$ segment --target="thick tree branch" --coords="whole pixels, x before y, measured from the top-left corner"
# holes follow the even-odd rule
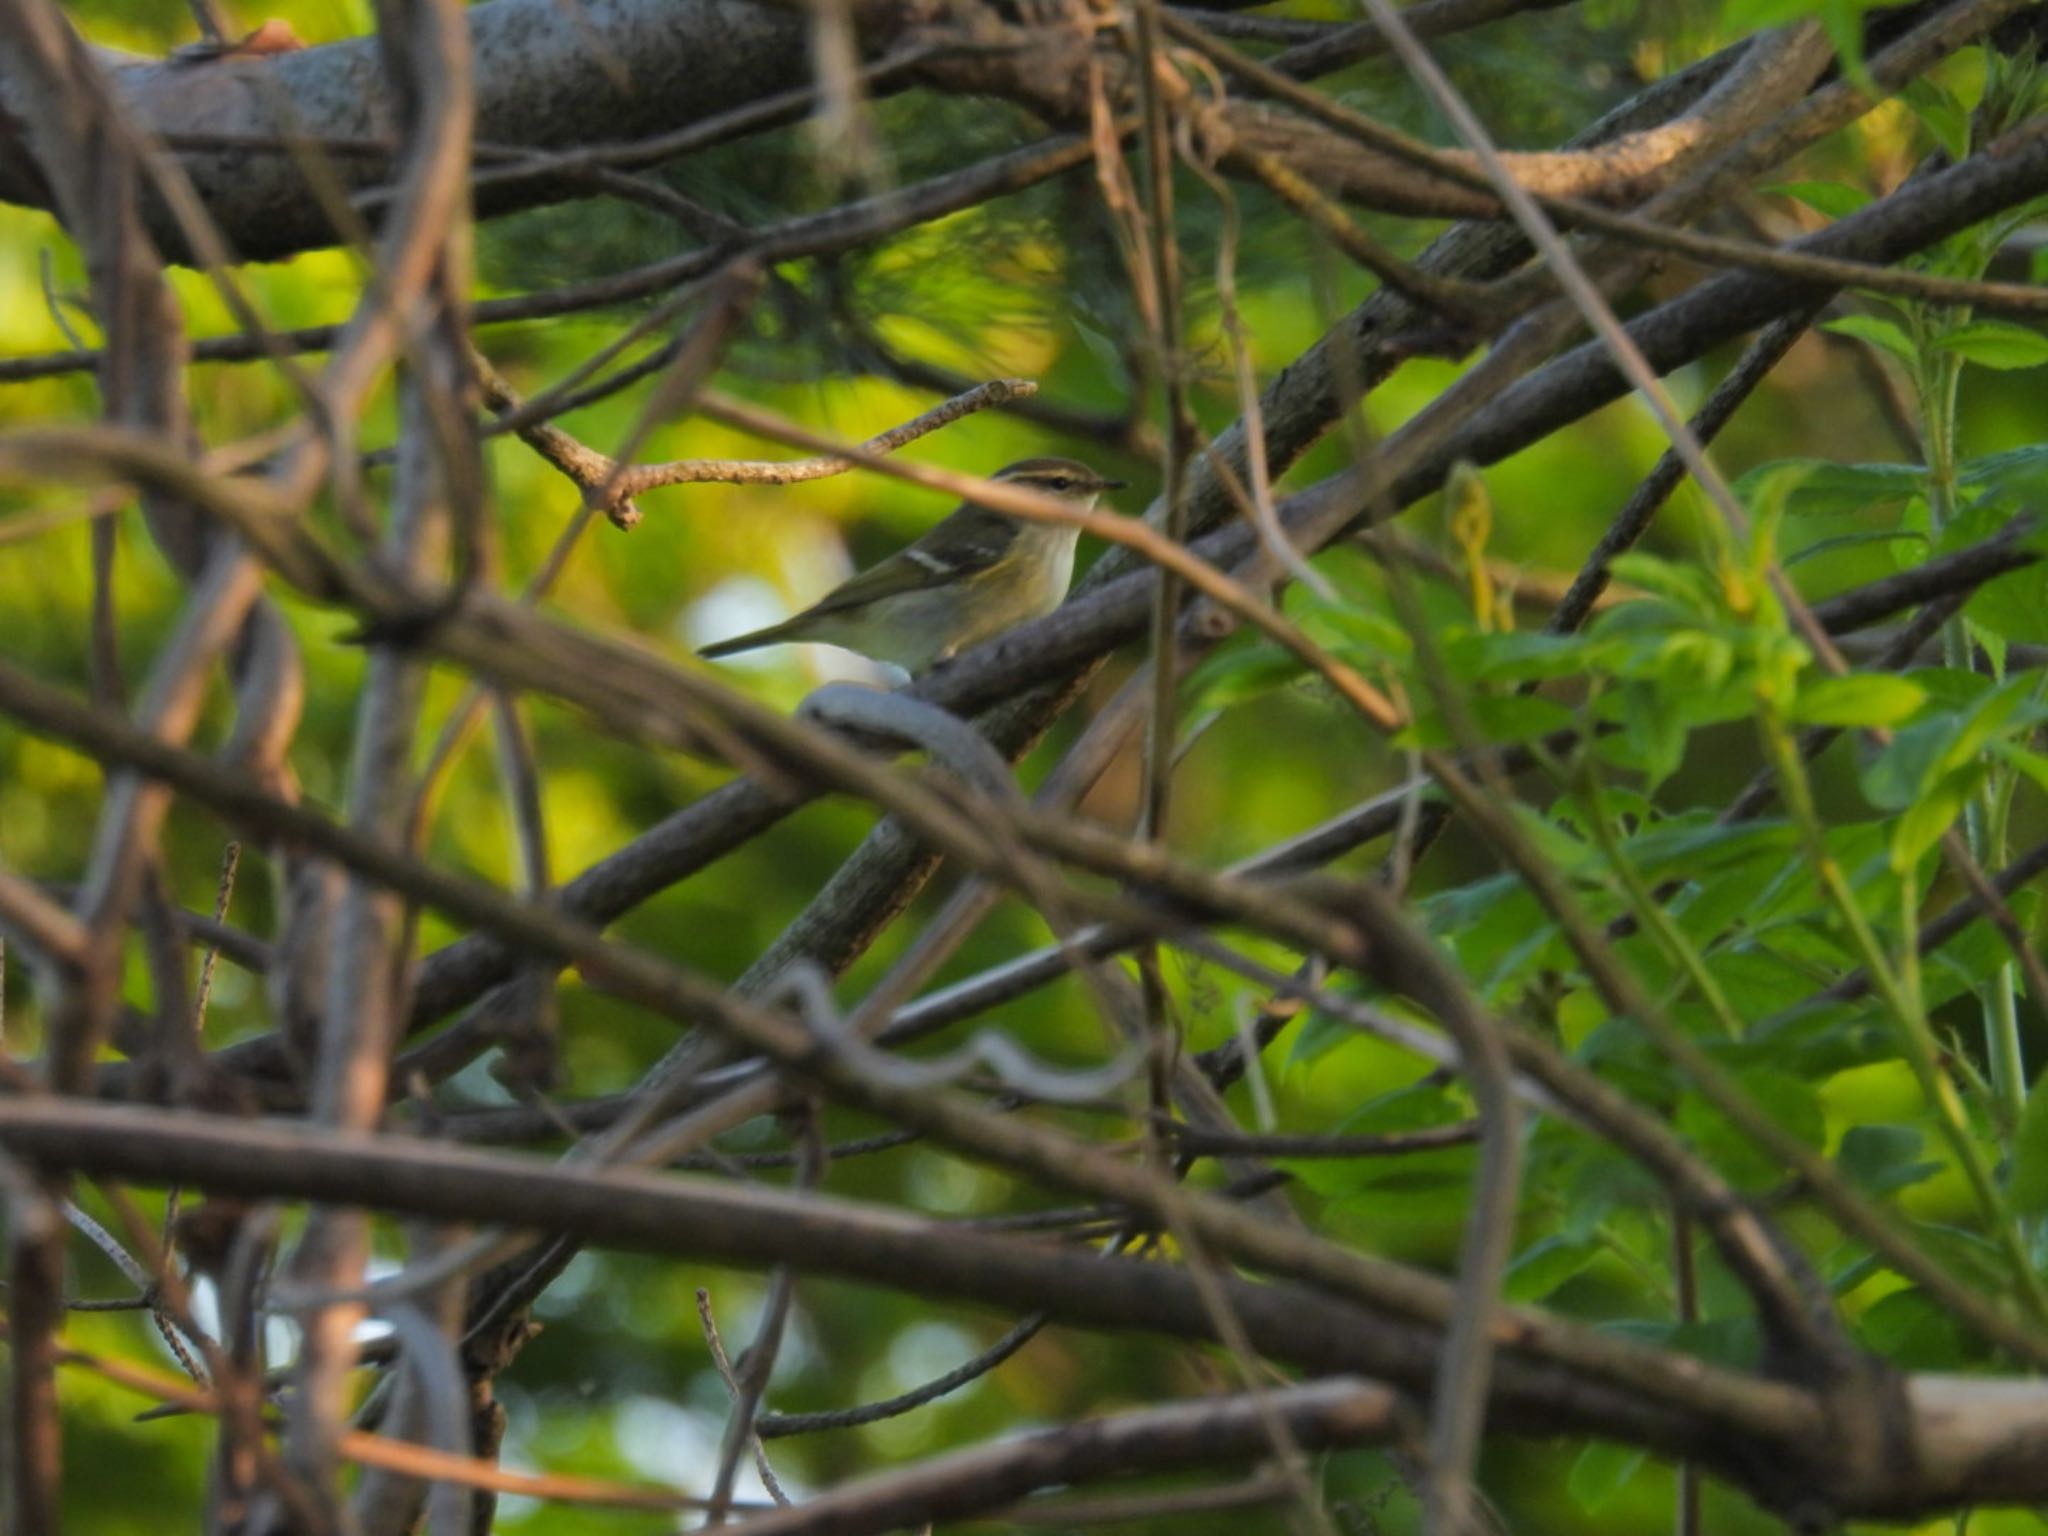
[[[566,150],[675,129],[804,83],[809,71],[797,13],[736,0],[591,0],[569,11],[550,0],[490,0],[465,12],[478,84],[476,137],[493,144]],[[359,38],[293,52],[202,61],[122,62],[113,72],[115,88],[134,120],[160,138],[199,133],[316,146],[323,139],[382,140],[390,131],[393,99],[375,38]],[[182,160],[219,227],[243,258],[272,259],[335,243],[340,236],[293,154],[232,151],[187,153]],[[0,153],[0,200],[50,207],[52,179],[33,156]],[[501,212],[574,194],[580,182],[540,179],[519,182],[500,195],[485,194],[480,212]],[[343,187],[370,186],[384,177],[380,159],[346,155],[329,160],[331,173]],[[0,126],[23,116],[19,85],[6,61],[0,61]],[[182,248],[176,232],[159,214],[151,224],[168,249]]]

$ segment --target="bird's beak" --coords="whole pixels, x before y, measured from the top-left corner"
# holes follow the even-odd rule
[[[1114,491],[1124,489],[1129,485],[1127,481],[1115,479],[1104,479],[1101,483],[1101,490],[1108,491]]]

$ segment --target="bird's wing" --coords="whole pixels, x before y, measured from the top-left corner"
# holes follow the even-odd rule
[[[1008,518],[970,505],[955,511],[917,542],[849,579],[807,610],[807,615],[826,615],[898,595],[939,587],[970,578],[996,564],[1010,549],[1018,529]],[[933,554],[927,546],[942,539],[943,555]]]

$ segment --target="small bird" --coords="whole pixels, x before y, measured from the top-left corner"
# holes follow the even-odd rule
[[[1072,575],[1078,531],[1072,524],[1029,523],[968,501],[910,545],[850,579],[810,607],[780,623],[705,647],[699,654],[711,659],[791,640],[838,645],[916,675],[972,645],[1054,609],[1064,597]],[[998,471],[993,480],[1056,496],[1091,510],[1101,494],[1123,486],[1074,460],[1046,457],[1023,460]]]

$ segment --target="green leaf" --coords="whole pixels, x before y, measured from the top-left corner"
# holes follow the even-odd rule
[[[1697,885],[1674,900],[1671,910],[1683,933],[1696,944],[1705,945],[1720,939],[1735,925],[1747,923],[1754,914],[1760,890],[1767,892],[1774,877],[1781,876],[1790,865],[1784,853],[1744,860],[1698,881]]]
[[[1926,690],[1932,704],[1927,717],[1932,718],[1936,708],[1959,715],[1975,706],[1992,692],[1996,682],[1980,672],[1940,666],[1915,668],[1909,675]]]
[[[1845,316],[1824,323],[1823,330],[1865,341],[1884,350],[1910,366],[1918,366],[1919,350],[1905,330],[1895,322],[1876,316],[1858,314]]]
[[[1470,696],[1462,702],[1478,730],[1494,745],[1539,739],[1572,726],[1574,718],[1569,710],[1554,700],[1540,696],[1519,694],[1502,697]],[[1459,744],[1447,721],[1434,710],[1421,715],[1392,739],[1396,747],[1448,748]]]
[[[1919,1370],[1953,1370],[1970,1363],[1978,1353],[1949,1312],[1928,1299],[1917,1287],[1891,1293],[1873,1304],[1858,1321],[1865,1342],[1894,1366]]]
[[[1944,759],[1943,768],[1959,768],[1975,760],[1996,737],[2024,730],[2048,718],[2048,705],[2037,696],[2041,679],[2031,673],[2010,679],[1984,696],[1970,711]]]
[[[1835,1158],[1844,1173],[1872,1194],[1887,1194],[1923,1181],[1941,1171],[1941,1163],[1920,1157],[1924,1139],[1920,1131],[1909,1126],[1883,1125],[1856,1125],[1845,1131]]]
[[[1628,1319],[1616,1321],[1601,1330],[1659,1347],[1676,1349],[1730,1369],[1753,1369],[1759,1352],[1758,1326],[1753,1316],[1714,1318],[1686,1324],[1652,1319]]]
[[[1623,845],[1630,862],[1648,879],[1682,878],[1697,879],[1733,863],[1746,862],[1761,856],[1774,863],[1799,846],[1799,835],[1787,820],[1759,820],[1732,825],[1724,824],[1708,811],[1694,811],[1660,821],[1629,837]]]
[[[1969,112],[1959,99],[1944,86],[1929,77],[1921,76],[1910,82],[1899,92],[1900,98],[1925,124],[1937,142],[1953,161],[1959,162],[1968,156],[1970,135]]]
[[[1923,488],[1926,472],[1922,466],[1910,464],[1847,464],[1817,459],[1772,460],[1739,476],[1733,487],[1747,506],[1766,475],[1784,466],[1805,465],[1809,471],[1787,494],[1783,508],[1790,516],[1816,516],[1852,512],[1905,501]]]
[[[1326,602],[1307,594],[1296,617],[1302,628],[1314,641],[1355,661],[1361,653],[1368,658],[1405,664],[1412,658],[1413,644],[1407,630],[1376,607],[1354,602]]]
[[[1956,327],[1936,339],[1938,346],[1971,362],[2002,371],[2034,368],[2048,362],[2048,336],[2012,322],[1993,319],[1981,319]]]
[[[2016,1213],[2025,1217],[2037,1217],[2048,1213],[2048,1091],[2048,1072],[2033,1084],[2015,1140],[2008,1189],[2008,1197]]]
[[[1490,911],[1524,890],[1513,876],[1496,875],[1427,895],[1419,904],[1426,927],[1436,934],[1456,933],[1474,928]]]
[[[1840,219],[1858,211],[1872,201],[1871,194],[1864,189],[1837,182],[1798,181],[1765,188],[1766,193],[1791,197],[1831,219]]]
[[[1718,589],[1711,579],[1695,565],[1673,561],[1639,551],[1629,551],[1614,557],[1609,568],[1616,579],[1661,597],[1683,610],[1708,617],[1719,617],[1723,607]]]
[[[2038,679],[2025,673],[1989,691],[1961,710],[1942,710],[1903,728],[1862,774],[1864,794],[1881,810],[1904,811],[1942,779],[1973,764],[1995,739],[2048,718],[2048,706],[2033,697]]]
[[[1879,94],[1879,90],[1869,73],[1863,54],[1863,13],[1874,3],[1886,3],[1886,0],[1821,0],[1821,22],[1840,58],[1843,72],[1859,89],[1872,96]]]
[[[1516,1257],[1507,1268],[1502,1278],[1502,1294],[1508,1301],[1526,1304],[1540,1303],[1586,1268],[1600,1252],[1600,1245],[1593,1240],[1559,1235],[1544,1239]]]
[[[1752,1193],[1775,1185],[1784,1178],[1784,1165],[1738,1129],[1700,1095],[1689,1091],[1682,1097],[1676,1118],[1677,1128],[1739,1189]],[[1810,1083],[1780,1071],[1759,1069],[1741,1073],[1741,1084],[1748,1097],[1782,1129],[1817,1148],[1824,1141],[1825,1123],[1822,1107]]]
[[[2043,791],[2048,791],[2048,756],[2011,742],[1999,742],[1991,749],[2000,759],[2022,774]]]
[[[1959,485],[1975,494],[2000,493],[2018,498],[2037,498],[2048,491],[2048,441],[1972,458],[1959,465],[1957,472]],[[2039,530],[2028,540],[2029,547],[2042,548],[2040,540],[2048,530]]]
[[[1725,997],[1739,1018],[1754,1019],[1767,1017],[1798,1002],[1812,990],[1811,970],[1764,944],[1727,948],[1713,957],[1713,969]]]
[[[1838,1297],[1845,1296],[1884,1267],[1884,1262],[1877,1254],[1865,1253],[1838,1272],[1829,1276],[1827,1282],[1832,1292]]]
[[[1925,1004],[1930,1009],[1979,989],[2011,958],[2011,951],[1991,920],[1980,917],[1924,959],[1922,985]],[[2013,894],[2009,902],[2024,932],[2032,932],[2039,907],[2038,892],[2023,889]]]
[[[1925,690],[1907,678],[1886,674],[1855,674],[1841,677],[1826,677],[1801,684],[1790,711],[1790,718],[1800,724],[1846,727],[1892,726],[1908,718],[1926,701]]]
[[[1679,769],[1690,733],[1686,723],[1673,712],[1663,708],[1656,689],[1650,685],[1632,684],[1619,691],[1614,700],[1620,707],[1622,737],[1649,789],[1654,789]]]
[[[1813,17],[1819,13],[1822,0],[1724,0],[1720,15],[1720,26],[1726,31],[1747,32],[1766,27],[1776,27],[1792,21]]]
[[[1351,1022],[1319,1009],[1312,1009],[1293,1034],[1294,1038],[1287,1059],[1289,1068],[1312,1064],[1344,1045],[1362,1042],[1363,1037]]]
[[[1894,545],[1916,541],[1924,546],[1928,543],[1926,536],[1892,529],[1878,529],[1843,534],[1819,540],[1801,548],[1784,559],[1782,563],[1787,570],[1809,559],[1841,549],[1882,543]]]
[[[1478,980],[1481,993],[1490,1003],[1509,999],[1525,975],[1547,962],[1552,947],[1559,943],[1556,928],[1526,888],[1511,876],[1495,876],[1425,898],[1421,908],[1427,928],[1453,951],[1462,969]]]
[[[1099,365],[1113,377],[1115,369],[1121,368],[1119,344],[1105,332],[1087,323],[1077,314],[1069,314],[1069,322],[1076,335],[1095,357]]]
[[[1970,644],[1984,651],[1989,661],[1992,675],[2001,680],[2009,675],[2008,663],[2010,642],[2007,636],[1980,623],[1968,613],[1966,605],[1963,621],[1966,636]]]
[[[1945,713],[1899,730],[1889,745],[1862,771],[1862,789],[1872,805],[1883,811],[1902,811],[1911,806],[1934,771],[1959,726],[1954,715]]]
[[[1959,485],[1974,490],[1982,487],[1981,497],[1947,524],[1938,543],[1938,553],[1950,553],[1998,535],[2011,525],[2017,507],[2036,501],[2048,490],[2048,457],[2030,452],[2019,455],[2002,454],[1967,464],[1959,471]],[[1972,594],[1963,612],[1973,626],[2003,641],[2048,644],[2048,561],[2037,561],[1987,581]],[[2029,529],[2021,532],[2022,543],[2034,548],[2040,532]]]
[[[1894,873],[1903,873],[1915,867],[1922,856],[1946,833],[1984,781],[1986,770],[1982,764],[1971,764],[1953,772],[1919,795],[1893,823],[1889,846],[1889,863]]]
[[[1775,1021],[1752,1030],[1749,1037],[1759,1049],[1768,1051],[1780,1070],[1795,1070],[1807,1076],[1820,1077],[1873,1064],[1896,1055],[1899,1043],[1896,1031],[1867,1012],[1849,1004],[1805,1005]]]
[[[1306,675],[1308,668],[1291,653],[1267,645],[1253,645],[1242,648],[1230,647],[1209,656],[1192,672],[1183,685],[1184,707],[1191,712],[1225,708],[1268,695]]]
[[[1572,830],[1559,821],[1545,816],[1533,806],[1518,800],[1506,807],[1520,825],[1521,831],[1537,851],[1564,872],[1593,874],[1604,862],[1591,843],[1575,835]]]
[[[1588,636],[1516,631],[1500,634],[1469,632],[1443,641],[1440,649],[1453,676],[1469,681],[1500,681],[1519,682],[1580,675],[1595,666],[1603,643]]]
[[[1597,1440],[1586,1446],[1575,1460],[1567,1479],[1568,1492],[1579,1508],[1589,1513],[1597,1511],[1609,1502],[1631,1482],[1646,1461],[1646,1452],[1638,1448]]]
[[[1750,564],[1754,571],[1761,572],[1765,563],[1774,558],[1781,525],[1797,493],[1819,466],[1815,463],[1793,460],[1766,467],[1744,481],[1747,505],[1755,524],[1750,540]]]

